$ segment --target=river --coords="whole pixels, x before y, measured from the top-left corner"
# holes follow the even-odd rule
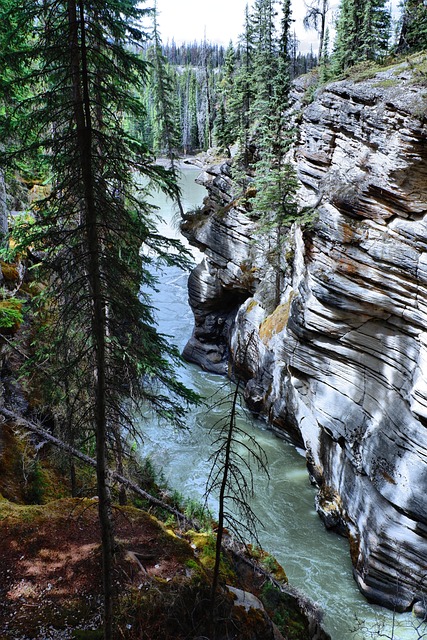
[[[314,505],[315,491],[309,481],[302,452],[270,432],[263,422],[240,418],[246,430],[255,437],[267,453],[270,481],[255,470],[256,492],[253,508],[263,524],[258,533],[264,549],[276,557],[284,568],[291,584],[299,588],[325,611],[324,625],[334,640],[359,640],[373,637],[368,631],[361,630],[362,621],[365,628],[375,630],[384,627],[378,638],[393,638],[401,640],[411,640],[418,637],[412,626],[411,614],[396,616],[394,634],[390,633],[392,613],[368,604],[359,592],[353,579],[347,540],[325,529],[315,511]],[[144,437],[141,454],[150,457],[155,466],[162,469],[165,477],[172,487],[189,497],[199,499],[204,495],[212,437],[209,432],[210,428],[220,416],[218,407],[192,409],[187,418],[188,430],[178,431],[168,425],[145,419],[141,426]],[[153,297],[160,332],[169,336],[181,351],[192,332],[193,315],[187,301],[187,274],[171,267],[159,274],[158,290]],[[219,393],[226,394],[224,377],[204,372],[193,365],[187,364],[180,370],[180,377],[186,385],[208,399]],[[194,182],[199,169],[189,167],[182,171],[182,190],[185,210],[189,210],[200,204],[206,192],[204,188]],[[160,230],[164,235],[178,237],[175,207],[161,194],[156,194],[155,202],[163,219]],[[195,261],[200,261],[202,255],[194,249]]]

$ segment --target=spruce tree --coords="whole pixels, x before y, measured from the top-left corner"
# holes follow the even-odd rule
[[[390,15],[386,7],[386,0],[341,0],[337,25],[337,31],[334,47],[333,62],[335,73],[339,73],[356,64],[368,60],[374,60],[382,57],[387,53],[390,33]]]
[[[256,196],[253,201],[254,212],[259,215],[258,232],[270,245],[269,253],[276,275],[274,304],[279,305],[283,278],[282,252],[287,230],[292,222],[297,218],[296,192],[297,182],[294,169],[286,157],[294,139],[294,128],[289,122],[289,94],[291,83],[290,61],[289,50],[291,20],[291,7],[290,0],[282,0],[280,36],[277,43],[278,47],[277,70],[274,80],[273,93],[266,105],[257,139],[260,157],[255,166],[254,184],[256,189]]]
[[[230,147],[236,140],[239,123],[235,113],[232,108],[233,100],[235,93],[236,53],[232,42],[230,42],[225,54],[224,66],[218,92],[219,106],[217,109],[217,113],[214,132],[216,143],[222,151],[225,151],[229,157],[231,156]]]
[[[275,25],[276,9],[276,0],[256,0],[254,6],[252,17],[254,27],[255,39],[254,72],[254,80],[256,88],[255,98],[252,105],[253,119],[256,119],[264,110],[270,99],[273,95],[277,69],[277,38]]]
[[[322,53],[322,56],[319,62],[320,68],[320,79],[321,83],[326,83],[331,77],[330,61],[329,48],[330,37],[329,36],[329,30],[330,29],[326,28],[324,41]]]
[[[400,33],[397,48],[398,52],[411,51],[419,51],[427,49],[427,6],[423,0],[404,0],[402,4],[402,13]]]
[[[0,24],[5,25],[0,66],[8,71],[1,76],[3,102],[0,119],[1,136],[7,147],[0,161],[18,169],[22,155],[41,154],[48,167],[52,192],[34,205],[33,219],[16,230],[19,252],[30,246],[46,288],[38,301],[41,332],[38,336],[38,352],[58,390],[67,393],[74,433],[91,432],[96,442],[98,505],[102,536],[104,603],[104,638],[111,640],[113,633],[112,606],[113,600],[112,565],[115,548],[109,481],[110,451],[115,439],[132,425],[130,401],[147,402],[164,416],[179,419],[184,415],[180,399],[190,397],[173,373],[172,364],[178,357],[176,349],[169,347],[167,339],[156,332],[148,291],[153,285],[152,264],[156,262],[183,264],[179,244],[157,235],[145,196],[147,187],[156,186],[176,197],[177,188],[169,172],[153,164],[149,148],[130,135],[125,118],[143,119],[145,114],[136,94],[148,79],[148,63],[134,52],[145,38],[140,22],[147,12],[134,0],[44,0],[28,0],[0,6]],[[134,171],[145,177],[145,187],[136,188],[133,177]],[[14,37],[31,25],[31,39]]]
[[[238,134],[237,138],[239,143],[239,156],[237,163],[242,166],[244,171],[249,167],[251,160],[252,152],[250,146],[251,110],[256,94],[256,87],[253,76],[254,72],[255,43],[254,36],[254,25],[250,14],[248,5],[246,5],[245,11],[244,30],[239,39],[240,59],[240,65],[236,73],[234,86],[235,88],[232,99],[229,106],[232,122],[239,125],[237,127]],[[246,182],[246,178],[243,178],[243,187]]]
[[[176,183],[179,175],[179,169],[177,165],[178,149],[180,145],[176,101],[175,97],[176,87],[172,75],[162,51],[161,39],[158,28],[157,13],[157,2],[154,6],[153,31],[154,43],[149,52],[149,58],[152,62],[151,87],[155,105],[157,141],[156,149],[165,152],[170,161],[170,172]],[[184,212],[180,195],[177,193],[177,202],[181,216]]]
[[[333,59],[335,72],[339,73],[349,66],[354,64],[359,61],[359,54],[358,47],[359,43],[360,21],[359,13],[357,6],[360,0],[341,0],[336,28],[336,37],[334,45],[334,54]]]
[[[212,146],[213,134],[214,114],[212,105],[213,101],[211,64],[210,53],[205,37],[203,48],[203,59],[204,81],[204,87],[205,121],[206,125],[205,138],[206,139],[205,148],[209,148]]]

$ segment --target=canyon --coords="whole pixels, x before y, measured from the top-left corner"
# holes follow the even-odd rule
[[[291,154],[299,182],[298,205],[307,222],[290,226],[281,252],[280,301],[275,292],[278,267],[274,259],[274,237],[261,237],[250,204],[250,194],[236,195],[231,159],[207,166],[198,178],[209,190],[202,209],[186,214],[181,231],[205,255],[189,278],[189,297],[195,318],[194,333],[184,349],[184,357],[207,370],[241,379],[249,408],[269,421],[272,429],[305,449],[308,473],[318,488],[316,507],[326,526],[347,536],[357,585],[370,601],[401,611],[413,608],[419,616],[427,613],[424,585],[427,573],[427,340],[427,85],[423,67],[407,61],[362,78],[338,81],[314,90],[306,76],[295,81],[290,115],[298,125],[298,137]]]

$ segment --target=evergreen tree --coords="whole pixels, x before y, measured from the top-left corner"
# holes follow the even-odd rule
[[[220,151],[224,152],[229,157],[231,157],[230,145],[234,142],[234,133],[227,116],[225,99],[221,96],[221,99],[216,117],[215,123],[214,136],[216,145],[218,146]]]
[[[275,294],[275,305],[279,304],[283,279],[282,256],[283,244],[289,225],[297,218],[296,192],[297,182],[294,169],[286,159],[294,138],[294,129],[288,123],[289,94],[291,82],[289,47],[291,37],[290,33],[291,21],[291,0],[282,0],[281,15],[281,28],[279,42],[279,53],[277,71],[274,82],[274,92],[264,114],[264,122],[259,143],[260,160],[256,163],[254,183],[256,190],[256,196],[253,201],[253,208],[260,216],[258,223],[259,233],[270,242],[270,255],[276,273]]]
[[[157,17],[157,4],[155,1],[154,10],[154,45],[150,51],[151,55],[149,57],[152,61],[153,68],[152,79],[152,92],[156,109],[157,135],[157,144],[155,144],[155,150],[165,151],[170,161],[170,172],[175,182],[177,182],[178,176],[178,168],[176,164],[177,151],[180,146],[177,112],[175,96],[176,96],[176,89],[171,72],[162,51],[161,40],[158,28]],[[182,216],[184,211],[180,196],[181,195],[177,194],[177,203]]]
[[[333,59],[335,72],[339,73],[347,67],[355,63],[355,55],[357,55],[352,49],[356,36],[355,32],[358,26],[354,20],[356,16],[354,9],[356,0],[341,0],[336,28],[336,37],[334,45],[334,54]]]
[[[224,67],[219,87],[218,96],[219,103],[214,132],[217,145],[231,157],[230,146],[236,141],[239,122],[235,119],[231,106],[235,89],[236,59],[236,53],[231,40],[225,54]]]
[[[386,8],[386,0],[341,0],[333,58],[335,72],[339,73],[353,65],[366,60],[372,60],[384,56],[388,49],[390,30],[390,15]]]
[[[232,121],[237,128],[238,133],[237,138],[239,142],[239,158],[237,162],[245,169],[249,167],[252,155],[250,143],[251,109],[256,93],[256,88],[253,76],[254,70],[255,45],[254,34],[254,25],[250,14],[248,5],[246,5],[245,12],[244,31],[240,38],[240,65],[236,74],[234,86],[235,88],[232,99],[230,102],[230,112]],[[246,181],[243,177],[243,186]]]
[[[427,6],[423,0],[404,0],[402,4],[402,13],[400,33],[397,48],[398,52],[409,51],[418,51],[427,49]]]
[[[222,549],[222,543],[226,526],[245,543],[251,538],[259,544],[257,529],[260,522],[250,505],[251,500],[254,496],[254,480],[252,466],[254,465],[268,477],[267,455],[256,440],[238,426],[239,409],[241,405],[240,390],[240,380],[238,380],[233,391],[217,404],[223,411],[224,417],[218,420],[212,428],[215,438],[213,444],[214,450],[209,459],[211,467],[206,485],[205,498],[206,502],[213,493],[218,495],[218,522],[210,604],[212,622],[215,626],[214,616]]]
[[[320,81],[325,84],[331,77],[330,61],[329,50],[329,45],[330,39],[329,34],[329,30],[330,29],[326,28],[323,48],[322,52],[322,56],[320,60]]]
[[[110,449],[122,431],[132,424],[125,400],[146,401],[165,416],[179,418],[183,415],[180,399],[189,396],[172,372],[172,363],[179,355],[156,330],[147,292],[153,284],[151,265],[154,260],[182,264],[181,252],[171,256],[170,248],[180,249],[176,241],[163,239],[155,232],[143,188],[137,191],[132,173],[143,174],[147,183],[176,196],[177,190],[169,172],[152,164],[150,150],[139,140],[132,137],[127,129],[125,114],[138,121],[145,115],[135,90],[141,91],[148,74],[147,62],[134,52],[145,37],[140,24],[147,11],[135,0],[43,0],[28,0],[0,6],[0,24],[5,25],[0,67],[8,70],[1,77],[3,102],[0,117],[1,135],[8,147],[0,159],[15,168],[24,151],[29,155],[41,153],[49,169],[52,185],[51,195],[36,203],[31,222],[23,224],[17,232],[18,251],[31,247],[47,286],[38,302],[46,322],[40,323],[38,355],[45,359],[55,388],[67,394],[74,433],[91,431],[96,441],[98,505],[101,526],[106,640],[112,639],[112,563],[115,547],[109,484]],[[31,25],[31,39],[15,39],[15,34]]]
[[[383,0],[366,0],[363,13],[361,40],[361,56],[362,60],[370,60],[379,59],[385,56],[389,48],[390,33],[391,25],[391,16]]]
[[[188,152],[198,148],[199,143],[197,119],[197,103],[198,91],[196,74],[192,68],[188,66],[179,78],[181,90],[181,120],[182,142],[182,147],[185,154]]]
[[[206,114],[205,120],[206,124],[206,145],[209,149],[212,145],[212,138],[214,115],[212,105],[212,95],[211,78],[212,74],[210,73],[211,69],[210,54],[205,37],[203,55],[204,83],[205,112]]]
[[[256,94],[252,106],[252,110],[255,118],[264,111],[265,106],[273,95],[274,90],[274,86],[277,70],[277,38],[275,25],[276,9],[276,0],[256,0],[253,11],[253,21],[255,37],[255,41],[254,70],[253,75],[256,88]]]

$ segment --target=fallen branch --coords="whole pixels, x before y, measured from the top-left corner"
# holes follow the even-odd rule
[[[96,462],[94,459],[54,436],[37,424],[3,407],[0,407],[0,415],[3,415],[7,420],[11,420],[17,425],[32,432],[59,448],[82,461],[89,466],[96,468]],[[146,500],[151,504],[166,510],[174,515],[179,519],[188,523],[198,531],[201,527],[193,520],[188,518],[182,513],[165,502],[153,496],[125,477],[113,471],[110,474],[112,478]]]

